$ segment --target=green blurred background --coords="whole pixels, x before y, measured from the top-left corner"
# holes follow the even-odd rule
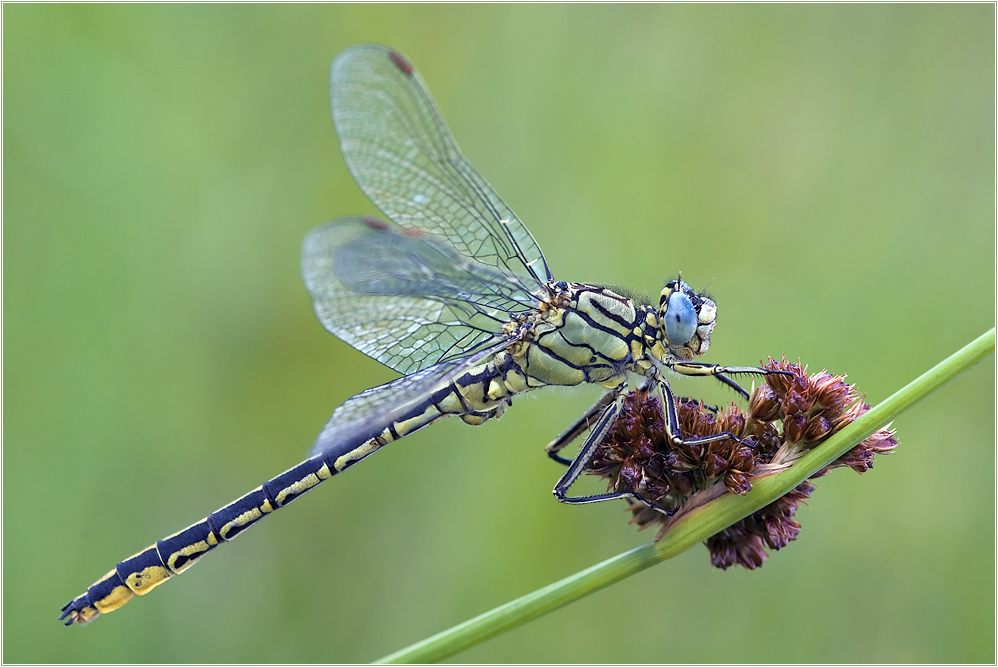
[[[558,278],[618,283],[654,293],[677,271],[716,294],[721,318],[706,361],[748,365],[780,352],[849,376],[875,403],[995,324],[994,5],[762,6],[66,6],[6,4],[4,18],[4,662],[331,662],[372,660],[652,538],[627,526],[623,502],[567,508],[549,494],[561,470],[541,448],[598,395],[594,388],[542,392],[520,401],[501,421],[473,429],[455,420],[417,433],[296,503],[162,588],[85,628],[62,628],[57,610],[124,557],[202,517],[302,459],[332,409],[347,397],[396,375],[323,331],[312,313],[298,270],[299,243],[309,229],[336,216],[374,211],[346,172],[328,115],[327,69],[333,56],[352,43],[375,41],[395,46],[420,68],[464,151],[531,228]],[[897,420],[901,448],[864,477],[843,469],[824,479],[800,517],[802,536],[755,572],[713,570],[702,547],[455,657],[477,662],[994,662],[994,362],[989,359]],[[684,380],[678,391],[722,402],[733,395],[704,380]]]

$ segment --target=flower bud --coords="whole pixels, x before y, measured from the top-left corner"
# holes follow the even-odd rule
[[[786,440],[790,445],[796,445],[801,439],[807,426],[807,419],[803,414],[798,413],[785,416],[783,427],[783,433]]]
[[[751,418],[756,420],[767,421],[777,418],[781,408],[781,403],[779,398],[771,386],[766,382],[756,388],[750,400],[748,412]]]
[[[775,550],[781,549],[798,536],[801,527],[799,523],[789,518],[773,516],[767,516],[764,523],[766,532],[765,539],[768,546]]]
[[[716,453],[711,452],[705,457],[702,468],[708,477],[717,477],[724,473],[728,467],[728,461]]]
[[[845,375],[833,376],[825,371],[816,375],[809,380],[811,392],[815,399],[815,405],[832,412],[839,415],[855,398],[852,387],[844,382]]]
[[[620,417],[600,444],[586,472],[604,477],[611,491],[637,491],[662,509],[679,509],[700,492],[722,492],[714,486],[722,483],[724,492],[742,495],[752,489],[753,472],[762,464],[790,464],[806,449],[798,444],[805,441],[810,448],[870,409],[841,375],[836,376],[824,371],[808,377],[805,365],[789,363],[784,355],[780,362],[769,358],[766,369],[785,371],[791,375],[767,375],[753,393],[746,413],[733,404],[720,409],[705,406],[703,402],[687,399],[675,405],[681,444],[667,436],[662,403],[647,392],[637,390],[628,394]],[[739,564],[750,570],[760,566],[767,558],[767,549],[779,550],[797,538],[802,527],[793,518],[800,502],[809,497],[816,487],[806,479],[787,494],[706,540],[713,566],[724,568]],[[848,466],[861,473],[873,466],[875,454],[892,452],[898,444],[888,425],[812,476],[816,478],[836,467]],[[630,502],[631,522],[642,528],[655,524],[662,527],[657,538],[663,535],[671,519],[667,514],[639,502]],[[703,443],[696,440],[728,432],[734,437]]]
[[[804,439],[810,441],[815,441],[820,440],[826,436],[832,429],[832,423],[822,415],[818,414],[811,417],[807,422],[804,434]]]
[[[724,477],[724,483],[728,491],[737,495],[745,495],[752,488],[748,473],[738,470],[729,470]]]
[[[629,457],[621,466],[619,474],[620,480],[625,486],[623,488],[634,489],[638,481],[642,475],[642,471],[640,465]]]

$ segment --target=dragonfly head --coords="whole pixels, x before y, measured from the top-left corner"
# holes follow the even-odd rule
[[[697,294],[681,278],[681,273],[678,278],[667,283],[661,294],[659,310],[660,331],[665,345],[676,358],[689,360],[708,351],[710,335],[715,325],[716,313],[716,304],[703,293]]]

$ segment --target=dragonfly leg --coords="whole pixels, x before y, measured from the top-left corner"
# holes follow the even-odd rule
[[[665,514],[671,515],[674,511],[660,507],[637,492],[629,491],[621,491],[585,496],[573,497],[567,496],[567,491],[586,469],[594,457],[599,446],[620,414],[627,391],[626,384],[620,389],[608,393],[584,415],[595,414],[601,406],[604,410],[594,425],[575,458],[569,463],[569,467],[554,487],[553,493],[558,501],[568,504],[586,504],[622,498],[631,498]],[[561,435],[572,435],[562,443],[562,447],[584,430],[578,425],[585,420],[582,419]],[[561,436],[552,445],[561,441]]]
[[[749,393],[727,374],[752,374],[765,375],[774,374],[793,375],[785,371],[773,370],[757,367],[723,366],[714,364],[686,361],[666,361],[665,365],[681,375],[690,376],[712,376],[733,389],[745,398],[749,398]]]
[[[610,405],[614,402],[615,396],[614,392],[607,392],[595,403],[575,422],[545,447],[545,451],[551,459],[567,466],[571,464],[572,460],[559,455],[558,452],[584,432],[592,427],[594,419]]]
[[[728,431],[723,431],[713,435],[690,438],[682,438],[681,434],[676,406],[676,400],[666,379],[660,376],[655,383],[654,391],[658,394],[664,413],[664,423],[667,437],[675,444],[703,444],[728,439],[732,439],[739,443],[752,448],[751,444],[744,441]]]

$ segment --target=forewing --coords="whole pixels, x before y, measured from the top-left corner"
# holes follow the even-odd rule
[[[371,357],[406,375],[491,344],[514,314],[527,312],[537,306],[538,296],[525,291],[516,278],[455,251],[446,241],[425,232],[370,218],[343,218],[316,228],[305,237],[302,250],[302,273],[318,318],[327,330]]]
[[[382,432],[390,425],[407,416],[434,392],[446,386],[472,368],[486,362],[490,357],[512,344],[514,340],[494,340],[491,345],[463,357],[449,360],[380,386],[366,390],[349,399],[337,407],[313,446],[311,455],[334,450],[340,455]]]
[[[349,48],[334,59],[331,71],[331,103],[333,119],[347,166],[361,188],[373,203],[392,220],[405,227],[415,227],[445,237],[457,251],[519,278],[527,285],[552,281],[541,250],[526,227],[461,153],[418,72],[400,54],[382,46],[367,44]]]

